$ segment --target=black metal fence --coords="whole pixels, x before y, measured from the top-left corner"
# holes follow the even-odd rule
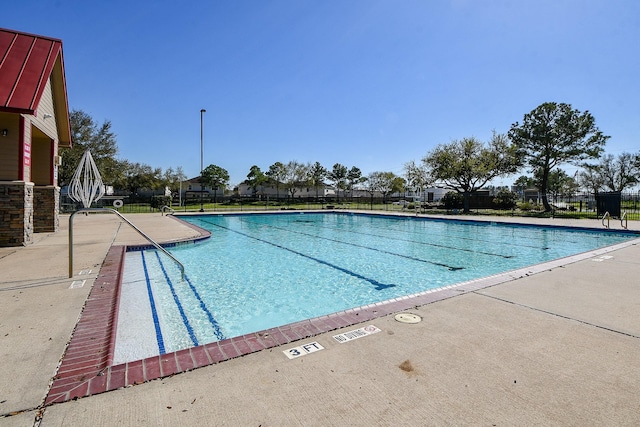
[[[251,211],[300,210],[342,209],[417,212],[424,214],[463,214],[463,204],[446,204],[442,201],[431,202],[427,203],[405,197],[372,198],[368,197],[313,198],[257,198],[230,196],[210,198],[182,201],[161,196],[142,197],[124,196],[107,196],[94,203],[93,207],[108,207],[116,209],[122,213],[160,213],[164,206],[169,206],[173,212],[196,212],[202,210],[207,212]],[[494,196],[484,195],[473,195],[470,199],[470,214],[572,218],[602,218],[606,211],[611,217],[618,218],[624,217],[629,220],[640,220],[640,192],[561,195],[548,194],[548,201],[553,210],[545,212],[540,196],[516,199],[514,207],[506,208],[497,204]],[[82,207],[64,195],[61,198],[61,212],[66,213],[72,212]]]

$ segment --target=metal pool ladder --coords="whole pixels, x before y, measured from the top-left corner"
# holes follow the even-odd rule
[[[164,217],[166,211],[167,211],[168,209],[169,213],[165,215],[167,215],[171,214],[171,215],[175,214],[175,210],[172,208],[166,205],[163,205],[161,209],[161,213]]]
[[[608,211],[606,211],[603,216],[602,219],[602,224],[605,228],[609,229],[609,221],[611,217],[611,216]],[[607,224],[604,223],[605,219],[607,220]]]
[[[148,241],[157,249],[161,251],[178,264],[181,271],[182,279],[185,277],[185,269],[183,264],[164,248],[148,236],[116,210],[108,208],[85,208],[78,210],[72,214],[69,219],[69,278],[73,278],[73,220],[75,215],[79,213],[87,213],[91,212],[100,213],[111,213],[115,214],[128,224]]]

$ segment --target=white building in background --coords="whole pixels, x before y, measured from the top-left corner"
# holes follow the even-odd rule
[[[196,177],[183,182],[182,182],[181,186],[182,190],[181,199],[184,200],[195,199],[201,197],[201,193],[205,197],[209,198],[218,197],[223,197],[225,188],[221,187],[214,189],[210,187],[206,186],[202,186],[200,182],[200,177]]]
[[[254,189],[245,183],[240,183],[237,188],[237,192],[240,197],[254,197],[274,199],[285,199],[290,196],[290,192],[283,183],[277,186],[273,183],[264,184],[257,187],[254,193]],[[310,186],[296,187],[293,196],[295,198],[331,198],[335,197],[336,193],[334,188],[326,185],[315,187]]]
[[[406,191],[403,196],[408,200],[418,199],[420,202],[435,203],[439,202],[444,196],[444,195],[453,190],[448,188],[438,187],[430,187],[416,193],[412,191]]]

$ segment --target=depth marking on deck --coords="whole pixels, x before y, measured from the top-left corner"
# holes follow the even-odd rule
[[[597,262],[601,262],[605,260],[611,259],[614,257],[609,255],[608,255],[604,255],[596,258],[592,258],[592,261]]]
[[[369,325],[352,331],[351,331],[336,335],[333,336],[334,339],[340,343],[346,342],[366,336],[376,333],[382,330],[373,325]]]
[[[293,359],[302,356],[315,352],[319,351],[325,348],[317,342],[312,342],[296,347],[292,348],[288,350],[284,350],[283,352],[289,359]]]
[[[70,289],[78,288],[82,288],[84,285],[86,281],[87,280],[77,280],[72,282],[69,288]]]
[[[79,273],[79,275],[82,275],[89,274],[93,271],[90,269],[86,270],[81,270]]]

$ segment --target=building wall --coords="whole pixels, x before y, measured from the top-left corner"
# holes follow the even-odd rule
[[[59,212],[60,188],[55,186],[35,186],[33,194],[33,229],[35,233],[48,232],[54,232],[58,231],[59,225]]]
[[[31,155],[31,181],[37,185],[53,185],[52,178],[53,159],[52,152],[52,148],[53,140],[36,128],[32,128]]]
[[[12,182],[0,182],[0,246],[17,246],[29,244],[33,242],[33,234],[34,230],[33,223],[33,209],[34,188],[32,184],[18,181]]]
[[[308,187],[297,187],[293,198],[309,198],[316,197],[316,193],[318,197],[335,197],[335,191],[333,188],[319,186],[316,192],[316,188],[310,186]],[[287,198],[290,194],[290,193],[283,183],[278,190],[274,184],[258,186],[256,194],[258,196],[274,198],[278,195],[282,199]],[[245,197],[250,197],[254,195],[253,189],[244,183],[238,184],[238,195]]]
[[[32,129],[30,115],[21,115],[21,129],[24,135],[23,141],[25,146],[24,149],[25,151],[29,150],[29,154],[24,154],[29,157],[28,163],[24,162],[18,167],[22,167],[22,174],[19,174],[19,179],[27,182],[31,182],[31,168],[32,168],[30,159],[31,153],[31,145]]]
[[[57,142],[58,136],[58,128],[57,128],[55,112],[51,86],[51,79],[48,81],[37,109],[37,113],[35,116],[31,116],[31,124],[35,126],[51,139]],[[52,116],[50,117],[45,117],[46,116]]]
[[[4,113],[0,113],[0,133],[3,129],[7,129],[8,133],[7,137],[0,136],[0,181],[11,181],[19,179],[19,116],[15,114]]]

